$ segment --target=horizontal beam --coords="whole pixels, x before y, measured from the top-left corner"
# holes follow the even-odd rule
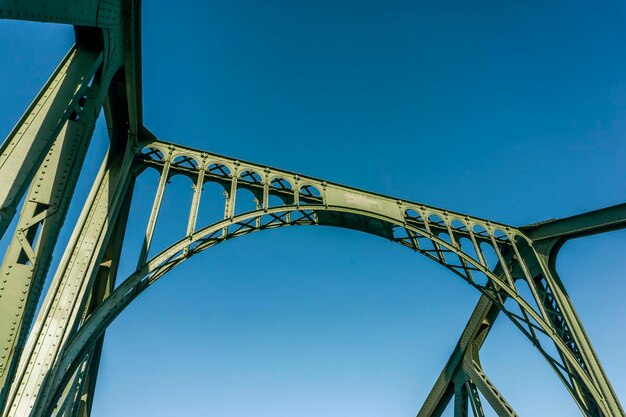
[[[535,241],[554,239],[566,240],[626,228],[626,203],[621,204],[592,211],[561,219],[555,219],[536,224],[525,226],[520,229],[529,237]]]
[[[105,28],[110,28],[119,24],[120,16],[120,2],[96,0],[56,0],[52,1],[40,0],[29,0],[25,1],[0,1],[0,19],[9,19],[44,22]]]
[[[142,91],[142,68],[141,45],[141,0],[129,0],[124,2],[123,24],[124,38],[124,64],[128,113],[128,129],[131,135],[137,136],[143,124]]]

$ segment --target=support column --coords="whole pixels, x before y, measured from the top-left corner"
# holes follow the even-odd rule
[[[465,382],[464,378],[457,383],[453,383],[454,405],[454,417],[468,417],[468,391]],[[445,410],[441,409],[440,415]]]
[[[590,414],[596,412],[601,416],[606,413],[600,410],[608,410],[607,416],[618,417],[626,415],[618,399],[595,351],[592,346],[587,334],[559,277],[552,260],[548,265],[548,272],[545,277],[552,289],[555,300],[559,307],[568,330],[573,340],[569,341],[568,345],[574,346],[583,358],[586,371],[600,393],[602,398],[591,398],[587,388],[575,381],[581,400],[588,404],[590,408]],[[592,408],[599,407],[597,411]]]
[[[17,206],[34,176],[38,166],[41,164],[55,139],[59,134],[67,119],[82,112],[85,101],[85,95],[89,84],[103,60],[103,54],[82,48],[75,45],[69,52],[4,142],[0,147],[0,216],[0,237],[4,234],[16,211]]]
[[[498,316],[499,310],[487,297],[481,296],[463,332],[459,341],[452,354],[419,411],[416,417],[440,417],[452,397],[452,393],[456,391],[454,380],[455,376],[463,366],[463,361],[469,346],[472,344],[481,346],[485,339],[493,323]]]
[[[135,150],[134,139],[130,138],[129,143],[124,151],[108,156],[92,193],[55,276],[22,355],[15,380],[10,391],[9,398],[3,416],[27,416],[38,397],[50,394],[42,388],[49,371],[58,357],[63,345],[79,323],[105,252],[106,247],[131,178],[130,169]]]
[[[134,177],[128,188],[123,204],[117,217],[116,224],[108,242],[107,248],[101,261],[88,302],[88,306],[83,315],[82,324],[90,315],[114,289],[125,233],[134,187]],[[71,398],[66,398],[69,405],[65,417],[87,417],[91,414],[91,410],[98,373],[104,338],[104,333],[98,340],[87,356],[88,360],[79,380],[71,382],[59,401],[62,405],[65,401],[64,396],[72,392],[76,394]],[[73,384],[79,384],[80,391],[70,389]]]
[[[80,111],[74,111],[74,120],[67,120],[36,173],[23,206],[13,238],[8,248],[0,269],[0,410],[8,391],[7,381],[11,381],[38,303],[45,278],[51,262],[53,251],[67,212],[87,151],[100,109],[101,96],[105,94],[107,87],[96,82],[86,91],[86,98]]]
[[[500,417],[519,417],[512,407],[485,374],[481,367],[477,349],[472,345],[466,352],[463,362],[462,368],[464,373],[467,377],[482,394],[487,401]]]

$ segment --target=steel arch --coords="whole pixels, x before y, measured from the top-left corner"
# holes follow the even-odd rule
[[[568,239],[626,227],[626,203],[518,229],[424,205],[415,204],[279,170],[157,141],[143,124],[142,105],[140,0],[60,0],[53,2],[6,2],[0,10],[0,18],[73,24],[76,43],[4,143],[0,153],[0,236],[16,214],[18,200],[26,196],[9,249],[0,267],[3,277],[0,293],[5,314],[0,317],[0,333],[4,350],[0,357],[0,407],[3,417],[41,416],[51,406],[64,380],[72,379],[62,391],[55,417],[89,417],[103,338],[91,337],[104,331],[106,320],[97,321],[106,309],[114,313],[178,263],[219,242],[255,231],[291,225],[323,224],[359,230],[390,239],[418,251],[455,272],[483,292],[479,302],[446,366],[419,412],[418,417],[437,417],[454,394],[456,416],[468,416],[468,402],[476,416],[483,415],[479,390],[500,416],[516,415],[481,369],[478,352],[499,312],[503,311],[544,355],[586,416],[626,417],[553,265],[559,245]],[[189,215],[186,238],[171,247],[172,257],[163,259],[134,287],[127,293],[113,291],[134,181],[130,168],[134,159],[137,170],[152,166],[162,173],[138,267],[139,272],[153,261],[146,261],[164,189],[171,175],[184,174],[196,182]],[[41,286],[95,126],[96,117],[103,108],[112,146],[58,269],[32,329],[30,325],[41,293]],[[211,181],[221,183],[227,196],[220,231],[195,228],[202,185]],[[255,209],[238,215],[237,189],[249,189],[255,197]],[[138,140],[149,149],[135,156]],[[278,208],[268,203],[272,195],[282,201]],[[70,365],[78,368],[73,375],[63,376]],[[547,351],[553,343],[557,353]],[[513,299],[511,309],[504,303]],[[492,254],[486,259],[483,250]]]
[[[415,250],[449,269],[478,290],[501,310],[534,345],[555,371],[585,415],[610,415],[610,407],[571,334],[555,327],[554,315],[559,309],[559,302],[551,303],[555,311],[547,312],[546,295],[559,292],[547,266],[533,245],[533,241],[517,228],[428,206],[399,200],[326,182],[292,173],[159,142],[144,144],[136,154],[135,165],[138,172],[149,167],[157,168],[161,174],[141,258],[146,258],[167,181],[174,175],[186,175],[197,179],[192,205],[187,236],[138,266],[137,270],[115,289],[89,317],[69,342],[57,364],[46,381],[45,395],[40,396],[36,409],[45,415],[50,413],[61,390],[112,321],[141,293],[174,267],[197,254],[219,243],[257,231],[297,225],[323,225],[354,229],[389,239]],[[224,219],[194,231],[200,193],[205,182],[221,183],[227,191]],[[257,210],[235,215],[237,189],[249,189],[258,197]],[[470,363],[468,372],[474,379],[484,377],[477,359]],[[281,196],[292,203],[270,208],[270,194]],[[495,392],[504,415],[516,415],[502,396]],[[534,299],[526,300],[518,288],[522,282],[529,286]],[[485,246],[495,252],[495,264],[490,264]],[[548,352],[547,342],[552,342],[557,349],[558,357]],[[458,243],[463,239],[470,241],[473,254]],[[272,187],[276,179],[284,180],[290,187]],[[514,308],[505,305],[505,300],[513,300]],[[217,166],[228,169],[218,168],[219,174],[209,168]],[[311,188],[319,190],[319,196],[315,195]]]

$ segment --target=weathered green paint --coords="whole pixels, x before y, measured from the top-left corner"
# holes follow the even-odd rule
[[[554,268],[559,246],[569,239],[626,227],[626,203],[564,219],[521,227],[514,227],[452,211],[364,191],[299,174],[159,141],[143,126],[141,105],[140,0],[44,1],[0,1],[0,17],[75,24],[76,43],[0,149],[0,235],[5,231],[21,198],[29,188],[14,236],[0,268],[0,403],[3,417],[89,416],[104,334],[108,325],[141,293],[174,267],[219,243],[254,232],[281,227],[318,225],[348,228],[389,239],[440,263],[483,294],[456,347],[417,416],[439,416],[453,397],[455,416],[484,415],[478,392],[500,416],[516,416],[515,412],[481,369],[479,351],[495,319],[501,314],[510,319],[546,359],[586,417],[626,417]],[[30,333],[31,317],[40,297],[40,289],[98,116],[103,107],[111,140],[111,148]],[[156,169],[161,175],[136,272],[113,289],[134,177],[147,169]],[[195,183],[185,237],[149,260],[148,255],[168,180],[175,175],[189,176]],[[225,197],[221,220],[198,230],[196,220],[204,183],[214,182],[224,186]],[[238,189],[249,189],[256,197],[256,209],[241,214],[237,200]],[[525,299],[517,287],[528,286],[532,299]],[[559,354],[554,358],[544,347],[553,343]],[[507,300],[520,309],[513,311],[504,304]],[[281,204],[270,204],[271,196],[279,197]],[[486,259],[496,259],[496,265],[489,265]]]

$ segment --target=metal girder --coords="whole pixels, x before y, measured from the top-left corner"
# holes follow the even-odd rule
[[[550,220],[536,224],[526,226],[521,228],[531,239],[535,241],[559,239],[564,240],[622,229],[626,226],[626,203],[588,212],[565,218]]]
[[[479,392],[483,395],[498,416],[505,417],[517,417],[517,415],[502,395],[491,382],[480,367],[476,350],[469,346],[460,362],[452,374],[447,376],[448,382],[446,386],[444,395],[440,396],[438,401],[424,406],[417,416],[441,416],[452,398],[454,400],[453,411],[455,417],[468,417],[470,408],[474,417],[484,417],[485,415]]]
[[[473,344],[475,349],[479,349],[486,337],[499,312],[499,308],[485,296],[481,296],[454,350],[445,366],[419,411],[416,417],[440,417],[454,394],[454,377],[463,367],[464,359],[469,347]]]
[[[462,368],[463,372],[482,394],[497,414],[502,417],[518,417],[512,407],[489,379],[481,367],[478,352],[478,346],[471,344],[464,357]]]
[[[27,0],[23,1],[1,0],[0,5],[0,19],[13,19],[66,24],[77,26],[84,26],[104,28],[112,28],[119,25],[119,2],[108,0],[83,0],[79,1],[69,0]]]
[[[588,372],[596,378],[601,390],[605,396],[607,402],[612,408],[617,415],[626,415],[608,378],[584,328],[581,321],[576,312],[556,269],[555,264],[556,252],[552,250],[550,254],[544,254],[549,272],[549,279],[552,281],[550,285],[555,289],[554,300],[550,300],[550,294],[542,296],[549,301],[544,304],[551,305],[557,304],[562,305],[563,311],[563,320],[551,312],[556,330],[564,333],[567,329],[571,334],[569,342],[574,348],[579,350],[585,361],[589,365]],[[581,385],[579,381],[575,382],[581,396],[588,396],[587,387]],[[538,286],[545,291],[546,287],[542,285]],[[545,250],[549,247],[545,246],[542,248]]]
[[[420,253],[448,268],[482,293],[485,299],[478,317],[488,317],[494,306],[509,318],[532,343],[554,369],[586,416],[623,416],[613,393],[606,390],[605,376],[599,372],[590,345],[579,343],[581,326],[576,317],[569,314],[571,307],[532,241],[516,228],[437,208],[387,197],[268,167],[161,142],[149,141],[137,149],[135,164],[139,169],[151,167],[161,171],[162,175],[146,235],[148,243],[154,230],[166,181],[173,175],[185,175],[193,178],[196,183],[214,182],[222,185],[226,191],[223,220],[199,229],[189,227],[187,236],[151,259],[138,266],[137,271],[119,285],[68,340],[53,367],[40,371],[49,375],[42,390],[46,393],[35,405],[33,416],[46,415],[54,408],[56,398],[82,360],[115,317],[139,294],[175,266],[196,254],[226,240],[261,230],[294,225],[325,225],[354,229],[391,239]],[[483,375],[475,369],[469,393],[477,383],[491,401],[504,400]],[[239,189],[247,189],[256,196],[255,210],[244,212],[239,209],[238,194]],[[478,331],[477,341],[487,333],[484,320],[469,327],[467,335],[474,336],[473,331]],[[532,299],[525,298],[520,291],[520,284],[530,287]],[[546,343],[553,343],[559,354],[556,358],[548,353]],[[189,224],[193,224],[197,207],[192,203]],[[270,196],[277,196],[282,203],[270,203]],[[501,402],[499,410],[507,410],[506,402]],[[142,259],[149,252],[145,244]],[[506,300],[513,301],[512,306],[504,305]]]
[[[465,352],[469,347],[477,354],[493,322],[496,318],[500,309],[483,296],[474,311],[452,355],[419,412],[417,417],[436,416],[442,413],[451,397],[452,377],[460,366],[468,367],[462,359],[466,357]],[[538,307],[549,320],[562,339],[568,340],[579,358],[581,354],[576,343],[571,343],[574,337],[567,325],[562,311],[550,289],[556,286],[559,293],[566,294],[552,261],[556,253],[552,251],[552,246],[557,240],[553,239],[546,242],[542,240],[535,242],[537,250],[536,259],[537,263],[527,262],[525,271],[520,271],[519,265],[511,264],[511,269],[518,269],[518,273],[523,272],[534,283],[530,288]],[[571,371],[561,355],[562,365],[552,361],[551,365],[559,373],[564,371],[557,367],[564,367],[569,369],[570,374],[566,375],[559,374],[562,380],[569,379],[569,384],[568,388],[574,396],[578,396],[582,406],[587,408],[586,414],[597,415],[599,411],[588,400],[589,394],[576,378],[571,375]],[[617,398],[587,338],[588,351],[593,355],[592,361],[597,364],[601,383],[607,382],[604,390]],[[548,267],[553,284],[548,284],[539,264],[540,258]],[[527,250],[516,254],[518,259],[531,259],[534,255]],[[534,345],[541,346],[537,333],[527,334]],[[499,415],[509,415],[504,406],[500,405]],[[579,337],[588,338],[581,326],[578,331]],[[501,274],[497,269],[494,273]],[[576,322],[580,320],[575,316]],[[618,402],[617,408],[621,410]],[[484,386],[490,385],[486,382]]]
[[[78,414],[78,412],[82,404],[80,393],[85,389],[87,378],[86,376],[91,366],[91,352],[90,352],[79,367],[72,376],[71,381],[65,388],[60,397],[59,405],[54,411],[54,417],[72,417]]]
[[[454,406],[453,413],[454,417],[468,417],[469,413],[468,414],[469,388],[465,377],[456,383],[452,385],[452,391],[450,394],[454,399],[453,408]],[[443,412],[444,408],[439,413],[440,416]],[[474,406],[475,404],[475,399],[474,400]]]
[[[9,394],[9,400],[3,416],[24,416],[29,414],[37,395],[46,396],[47,392],[41,392],[40,388],[66,340],[72,333],[80,321],[106,248],[107,243],[130,181],[129,172],[133,158],[133,146],[128,146],[126,153],[109,157],[103,166],[97,182],[98,186],[92,191],[85,209],[72,236],[71,241],[52,282],[20,360],[18,370]]]
[[[12,378],[28,330],[41,293],[43,282],[51,261],[52,253],[77,183],[100,108],[108,89],[108,84],[103,84],[101,75],[106,72],[100,63],[98,74],[92,77],[91,85],[80,92],[81,97],[73,106],[59,133],[35,173],[16,227],[13,238],[8,248],[0,270],[4,285],[0,286],[0,297],[5,297],[0,306],[0,335],[3,341],[3,351],[0,355],[0,409],[8,392],[8,383]],[[25,121],[25,129],[33,134],[29,138],[46,137],[42,124]],[[15,171],[19,172],[19,164],[23,169],[27,164],[15,158]],[[26,134],[17,134],[21,139],[13,149],[19,147],[21,141],[27,138]],[[33,120],[47,117],[45,113],[39,112]],[[11,139],[4,144],[10,147],[13,143]],[[8,187],[11,179],[3,184]]]
[[[474,417],[485,417],[485,416],[480,397],[479,398],[477,387],[471,379],[467,379],[464,385],[466,386],[467,396],[469,400]]]
[[[77,45],[73,48],[4,144],[0,169],[9,172],[0,186],[9,198],[8,208],[15,206],[20,197],[21,188],[33,178],[15,233],[0,270],[5,285],[0,286],[0,297],[6,296],[0,307],[0,335],[5,349],[0,356],[0,408],[4,404],[19,356],[41,293],[44,278],[49,267],[54,246],[67,212],[95,126],[96,120],[109,91],[110,84],[120,84],[112,79],[121,61],[120,30],[107,30],[104,45],[99,46],[101,35],[98,31],[76,30],[78,45],[104,48],[100,53]],[[107,119],[112,130],[112,139],[120,136],[119,126],[125,127],[124,138],[128,137],[128,114],[124,115],[110,111],[118,116]],[[120,108],[126,97],[124,92],[108,94]],[[28,171],[37,160],[44,158],[34,175]],[[2,221],[10,221],[10,216],[4,215]],[[55,143],[46,149],[51,138]],[[24,149],[29,152],[23,159]]]
[[[0,237],[4,234],[16,211],[18,205],[40,164],[67,120],[82,112],[87,95],[93,97],[92,107],[97,117],[105,99],[112,79],[120,67],[124,66],[123,87],[125,91],[123,103],[115,103],[127,110],[123,116],[127,130],[136,137],[142,123],[141,84],[141,52],[140,0],[95,0],[78,2],[66,0],[60,1],[0,1],[0,18],[69,23],[75,25],[76,43],[0,147],[0,196]],[[90,83],[97,71],[98,94],[85,94]],[[82,145],[86,148],[91,137],[90,133]]]
[[[81,2],[34,0],[19,2],[0,0],[0,17],[74,24],[77,42],[0,149],[0,235],[4,232],[29,185],[29,189],[14,237],[0,270],[0,337],[6,340],[4,357],[0,350],[0,378],[6,379],[0,398],[9,394],[2,416],[89,416],[104,333],[108,325],[142,292],[175,266],[216,244],[260,230],[302,225],[323,225],[353,229],[389,239],[422,254],[452,271],[483,294],[459,342],[418,416],[439,416],[451,398],[455,397],[455,416],[484,415],[479,391],[500,416],[515,416],[510,406],[489,380],[480,366],[478,351],[500,311],[509,318],[545,358],[572,395],[585,417],[626,417],[553,266],[559,245],[567,239],[626,227],[626,204],[568,218],[517,228],[418,203],[408,202],[289,172],[157,141],[143,126],[141,106],[140,0],[94,0]],[[94,121],[103,105],[111,138],[109,157],[102,169],[23,351],[21,347],[57,237],[93,130]],[[162,173],[136,271],[112,291],[135,171],[153,168]],[[176,174],[191,177],[195,183],[186,236],[149,260],[150,247],[168,180]],[[223,219],[202,227],[196,226],[203,185],[211,181],[224,187]],[[246,189],[254,195],[254,210],[242,210],[239,192]],[[547,344],[555,344],[557,356],[548,353]],[[134,142],[137,136],[143,138],[141,147]]]
[[[100,264],[87,302],[87,306],[82,316],[81,323],[96,309],[114,288],[128,217],[135,182],[132,179],[126,192],[126,196],[116,219],[115,225]],[[65,389],[60,402],[61,406],[55,410],[55,416],[76,417],[90,417],[92,404],[104,339],[104,335],[102,335],[83,361],[84,365],[76,372],[81,372],[80,377],[74,379]]]
[[[45,159],[29,192],[18,221],[15,233],[5,255],[0,271],[3,283],[0,289],[0,318],[0,335],[2,335],[2,354],[0,354],[0,405],[7,390],[4,381],[10,380],[34,314],[38,302],[45,277],[51,262],[53,249],[63,223],[82,163],[81,146],[84,136],[92,130],[96,120],[92,120],[89,127],[77,121],[68,121],[65,128]]]
[[[68,208],[100,110],[106,101],[107,122],[112,142],[113,156],[125,147],[129,132],[135,136],[141,123],[141,78],[139,1],[105,0],[79,2],[0,2],[0,18],[7,18],[56,22],[69,22],[75,25],[76,44],[69,52],[0,149],[0,231],[0,236],[7,227],[26,188],[30,186],[14,235],[0,269],[3,282],[0,286],[0,337],[4,344],[0,356],[0,409],[2,409],[15,373],[32,317],[40,296],[43,280],[50,264],[53,249]],[[126,65],[120,77],[118,70],[121,65]]]
[[[71,130],[66,122],[72,114],[82,113],[89,83],[102,63],[102,54],[75,46],[69,52],[50,79],[5,141],[0,147],[0,183],[0,236],[4,233],[14,214],[23,194],[33,178],[37,169],[44,159],[55,139],[65,126]],[[74,131],[65,133],[74,134]]]
[[[128,133],[134,137],[138,137],[143,126],[142,77],[141,40],[141,0],[123,0],[122,5],[123,63],[124,67],[126,95],[124,102],[127,112],[125,117],[128,122]]]
[[[453,382],[451,385],[450,395],[454,396],[453,411],[454,417],[468,417],[470,408],[473,417],[485,417],[481,399],[479,395],[478,390],[473,380],[464,372],[463,368],[459,368],[453,376]],[[440,416],[443,411],[443,409],[439,413]]]
[[[518,417],[513,409],[487,377],[481,367],[478,356],[478,352],[498,315],[500,309],[486,297],[482,296],[472,314],[453,353],[417,415],[419,417],[440,417],[453,396],[454,398],[455,415],[467,415],[467,405],[470,400],[474,415],[482,415],[483,411],[476,389],[481,392],[498,415],[502,417]]]

